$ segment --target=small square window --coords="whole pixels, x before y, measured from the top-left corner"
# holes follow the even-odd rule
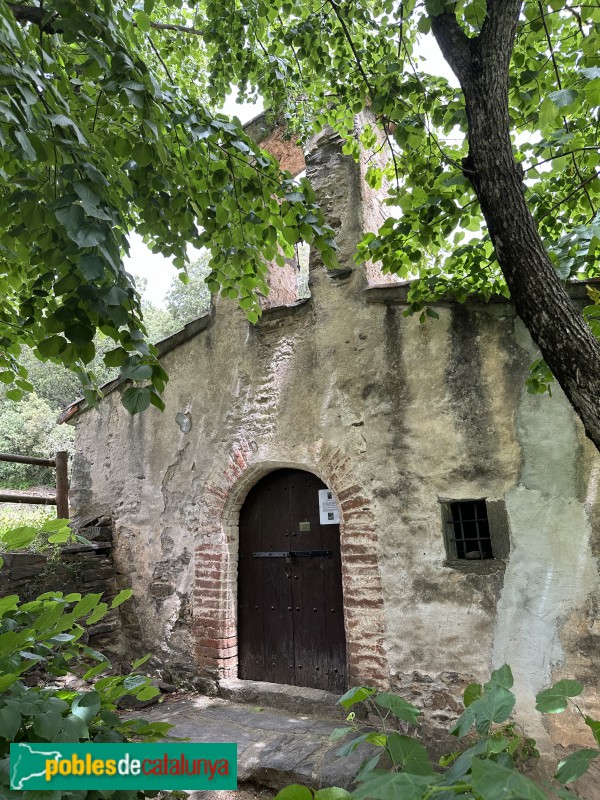
[[[493,559],[495,555],[493,547],[487,505],[485,499],[474,500],[454,501],[444,504],[445,530],[446,543],[449,559],[474,560]]]

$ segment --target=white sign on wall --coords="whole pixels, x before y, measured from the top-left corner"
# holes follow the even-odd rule
[[[318,491],[319,499],[320,525],[332,524],[339,524],[339,512],[336,499],[331,491],[327,489]]]

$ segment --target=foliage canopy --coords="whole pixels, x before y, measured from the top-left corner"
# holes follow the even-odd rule
[[[568,277],[597,277],[600,245],[598,119],[600,96],[600,11],[596,4],[543,0],[449,1],[381,0],[242,0],[232,7],[207,0],[137,0],[52,0],[24,5],[0,1],[0,188],[3,204],[0,220],[0,376],[16,397],[28,384],[17,363],[21,343],[33,346],[42,358],[57,360],[80,371],[90,402],[95,394],[85,366],[94,358],[93,334],[98,327],[116,343],[105,362],[136,383],[140,408],[158,405],[166,377],[145,339],[138,298],[122,266],[129,231],[137,230],[153,248],[186,270],[188,244],[210,250],[209,289],[237,299],[252,322],[258,315],[257,293],[265,292],[266,263],[283,257],[301,238],[319,248],[330,266],[335,265],[334,242],[306,180],[297,184],[246,136],[238,122],[214,113],[234,84],[243,100],[260,96],[303,138],[328,123],[345,138],[347,154],[357,154],[353,117],[368,105],[385,131],[392,155],[386,174],[391,184],[389,203],[397,208],[378,232],[369,232],[359,246],[358,259],[373,258],[402,277],[418,275],[410,296],[413,312],[447,291],[462,300],[469,293],[512,295],[519,312],[595,441],[600,442],[600,423],[589,409],[600,351],[588,325],[551,298]],[[421,53],[433,45],[432,32],[461,85],[426,72]],[[373,164],[366,177],[376,187],[385,175]],[[549,373],[541,362],[535,387],[543,391]],[[598,306],[589,306],[588,322],[598,334]],[[580,354],[579,375],[592,375],[578,385],[573,363]],[[361,145],[375,147],[375,135],[367,129]]]

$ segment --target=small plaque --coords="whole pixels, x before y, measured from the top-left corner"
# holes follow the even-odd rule
[[[308,532],[311,530],[311,526],[309,521],[304,521],[299,523],[299,531],[302,532]]]

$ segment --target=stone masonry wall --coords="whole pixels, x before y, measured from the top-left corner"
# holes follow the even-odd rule
[[[207,687],[237,673],[237,553],[239,510],[251,486],[271,470],[288,466],[315,473],[334,491],[339,501],[345,620],[350,680],[397,687],[429,708],[441,723],[456,713],[461,688],[506,662],[514,668],[519,718],[547,752],[584,736],[585,726],[569,715],[545,728],[534,710],[534,694],[560,676],[583,677],[587,685],[582,708],[593,716],[600,713],[600,678],[596,669],[600,643],[600,459],[559,389],[550,398],[527,394],[524,383],[535,349],[510,303],[438,303],[439,319],[422,324],[407,316],[405,286],[369,287],[364,271],[355,269],[353,256],[362,228],[356,164],[342,157],[338,143],[326,131],[307,156],[307,168],[319,199],[337,229],[341,270],[330,274],[311,252],[311,298],[290,308],[269,308],[254,327],[231,302],[221,301],[205,330],[162,357],[170,380],[164,395],[166,408],[131,417],[121,405],[122,387],[107,395],[97,410],[79,414],[72,489],[73,510],[81,517],[113,515],[115,527],[114,563],[135,590],[127,611],[133,626],[127,642],[133,655],[152,651],[160,662]],[[445,545],[443,519],[445,502],[483,498],[502,516],[507,546],[500,558],[478,562],[451,560]]]

